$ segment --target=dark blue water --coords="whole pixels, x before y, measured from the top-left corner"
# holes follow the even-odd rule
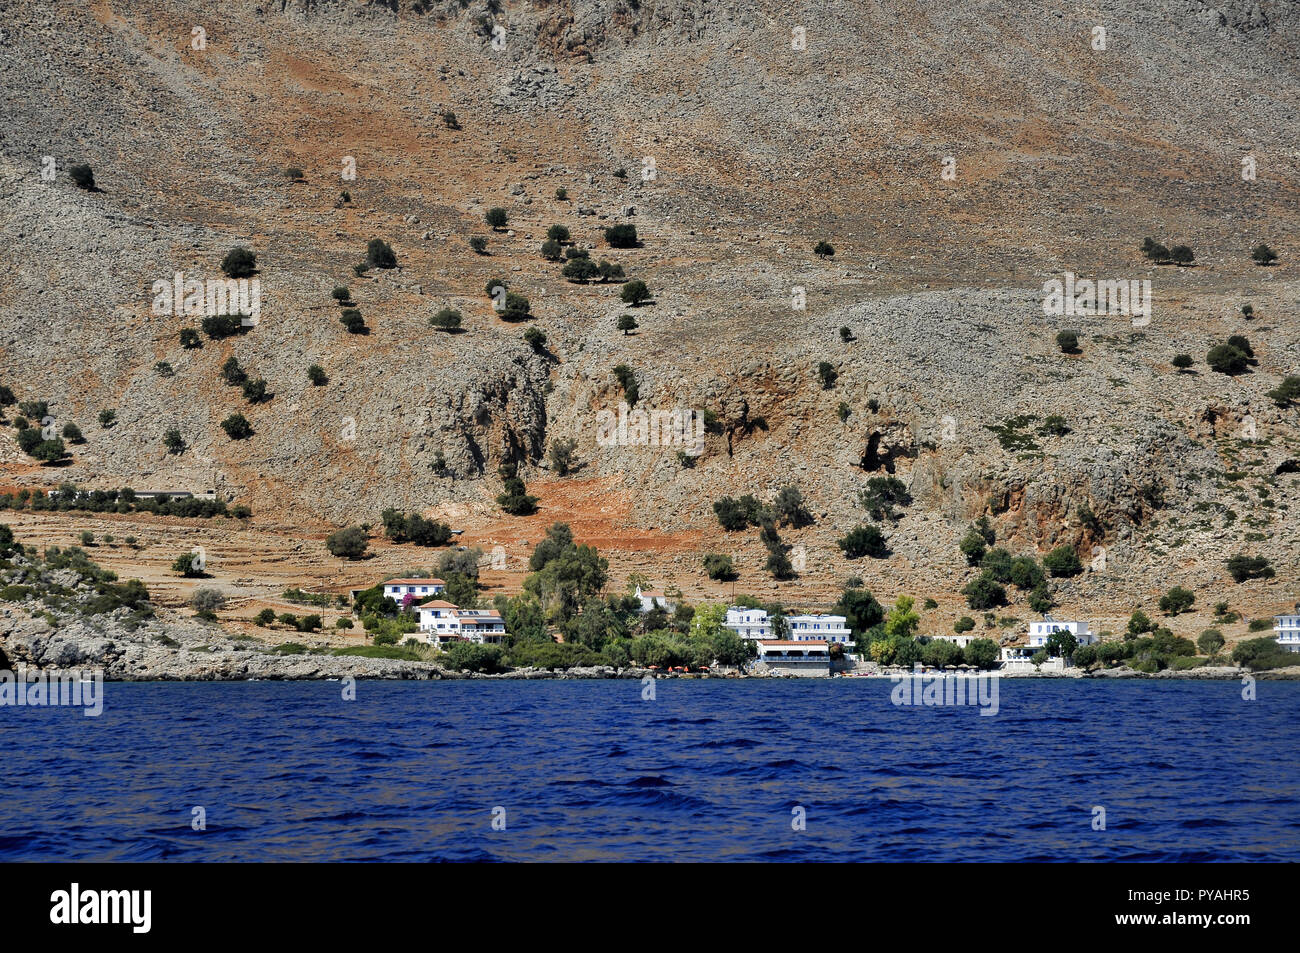
[[[0,787],[0,860],[842,860],[987,861],[1000,860],[1300,860],[1300,683],[1259,683],[1257,701],[1242,701],[1239,683],[1002,682],[999,715],[981,717],[976,708],[894,707],[888,681],[658,681],[656,701],[643,701],[638,681],[359,683],[357,701],[341,701],[339,683],[109,684],[102,718],[67,709],[0,708],[4,766]],[[206,831],[190,829],[194,806],[206,808]],[[1093,830],[1093,806],[1106,808],[1106,831]],[[505,808],[506,830],[492,830],[494,807]],[[791,829],[796,807],[806,811],[806,830]]]

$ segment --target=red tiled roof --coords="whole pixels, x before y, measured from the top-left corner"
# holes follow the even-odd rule
[[[400,585],[446,585],[442,579],[430,578],[408,578],[406,579],[393,579],[387,580],[382,583],[383,586]]]

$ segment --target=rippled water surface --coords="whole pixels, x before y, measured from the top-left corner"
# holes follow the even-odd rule
[[[85,860],[958,860],[1300,860],[1300,683],[1259,683],[1257,701],[1242,701],[1239,683],[1003,681],[998,715],[981,717],[975,707],[894,707],[889,682],[838,678],[831,681],[659,681],[655,701],[643,700],[639,681],[359,683],[356,701],[342,701],[340,683],[109,684],[103,717],[87,718],[74,709],[0,708],[5,771],[0,779],[0,859]],[[190,829],[195,806],[206,809],[206,831]],[[1093,830],[1094,806],[1105,807],[1106,830]],[[506,830],[492,830],[493,809],[504,808]],[[806,830],[791,829],[797,807],[806,812]]]

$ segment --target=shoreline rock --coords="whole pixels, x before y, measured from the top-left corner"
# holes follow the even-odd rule
[[[26,666],[34,670],[66,670],[91,667],[102,669],[105,681],[207,681],[369,679],[382,680],[480,679],[485,680],[638,680],[645,677],[699,679],[760,679],[797,677],[758,672],[677,673],[636,667],[590,666],[559,670],[522,668],[496,674],[452,671],[432,662],[307,653],[283,654],[233,638],[220,627],[184,617],[156,617],[131,628],[124,612],[60,621],[57,625],[10,605],[0,609],[0,667]],[[1147,674],[1123,668],[1089,671],[996,673],[1006,679],[1179,679],[1236,681],[1248,673],[1258,680],[1300,680],[1300,665],[1257,673],[1227,665]],[[874,670],[849,675],[855,678],[889,679],[912,671]]]

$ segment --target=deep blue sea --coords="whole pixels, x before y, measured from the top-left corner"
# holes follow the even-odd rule
[[[343,701],[340,683],[107,684],[103,716],[86,719],[79,709],[1,708],[0,860],[580,861],[1155,861],[1300,860],[1300,683],[1259,682],[1256,701],[1243,701],[1239,682],[1002,681],[997,716],[981,716],[977,707],[903,707],[890,704],[890,682],[863,679],[705,681],[660,679],[654,700],[643,700],[639,681],[359,682],[356,701]],[[192,830],[193,808],[205,811],[206,830]],[[1094,807],[1105,808],[1105,830],[1094,830]]]

